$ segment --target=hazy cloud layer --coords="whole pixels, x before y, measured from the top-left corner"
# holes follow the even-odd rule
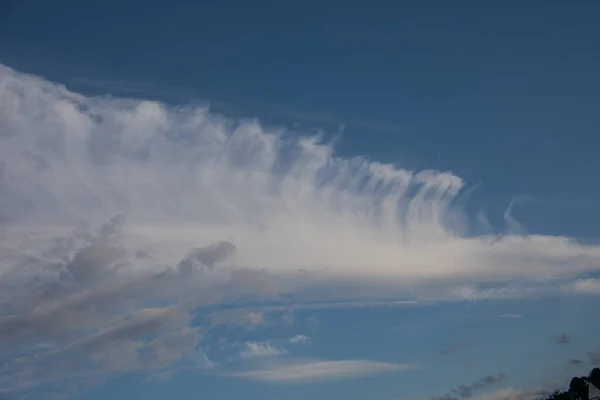
[[[480,236],[487,228],[470,222],[459,203],[465,187],[461,179],[450,172],[428,171],[415,172],[358,158],[346,159],[335,156],[333,147],[314,137],[298,137],[283,131],[266,131],[257,121],[236,121],[216,115],[205,108],[174,108],[150,101],[86,97],[36,77],[22,74],[0,65],[0,259],[0,342],[9,344],[1,348],[0,386],[13,390],[54,383],[67,376],[95,380],[134,370],[167,377],[169,368],[193,365],[202,368],[215,367],[203,344],[203,336],[224,326],[258,330],[270,323],[267,313],[285,309],[373,306],[411,306],[437,300],[495,300],[543,294],[551,290],[574,295],[600,295],[596,281],[578,276],[600,268],[600,246],[582,244],[565,237],[522,234],[524,228],[506,211],[507,233]],[[239,374],[248,378],[271,381],[312,380],[321,377],[346,377],[405,368],[397,365],[362,361],[316,361]],[[495,284],[492,289],[478,290],[479,283]]]

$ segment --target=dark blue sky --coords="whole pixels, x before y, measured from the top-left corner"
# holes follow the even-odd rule
[[[77,1],[5,0],[0,19],[0,61],[18,69],[39,74],[82,91],[156,97],[178,103],[204,98],[228,115],[258,116],[261,120],[323,127],[334,134],[340,124],[346,126],[340,152],[399,164],[404,167],[450,169],[466,179],[469,184],[483,184],[473,196],[473,207],[486,206],[492,221],[498,224],[511,197],[526,194],[540,201],[515,208],[515,214],[533,230],[597,238],[600,214],[594,207],[600,197],[597,184],[600,113],[600,26],[600,3],[591,1],[557,1],[451,2],[443,1],[299,2],[185,1],[135,0]]]

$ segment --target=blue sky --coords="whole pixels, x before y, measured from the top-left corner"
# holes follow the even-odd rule
[[[106,0],[102,2],[11,0],[0,3],[0,252],[5,264],[0,269],[0,337],[8,346],[0,351],[0,388],[7,396],[47,398],[48,393],[78,399],[128,398],[317,399],[534,399],[539,390],[553,389],[600,362],[597,309],[600,223],[598,172],[600,29],[597,25],[600,4],[585,1],[427,2],[312,3]]]

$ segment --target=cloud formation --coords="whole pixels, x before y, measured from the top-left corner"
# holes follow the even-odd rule
[[[300,271],[315,272],[305,279],[359,280],[376,284],[426,279],[491,281],[529,278],[533,275],[558,276],[599,269],[600,250],[597,246],[580,244],[565,237],[508,234],[496,236],[472,236],[477,230],[455,201],[465,186],[461,178],[449,172],[427,171],[413,172],[359,158],[343,159],[335,156],[333,147],[314,137],[297,138],[280,131],[265,131],[256,121],[231,121],[204,108],[170,108],[157,102],[83,97],[51,83],[2,67],[0,71],[3,137],[1,178],[3,221],[38,227],[104,221],[119,213],[128,219],[130,238],[169,247],[168,251],[188,252],[184,262],[202,262],[194,252],[196,243],[213,243],[232,237],[239,261],[245,266],[286,275]],[[210,264],[217,253],[201,256]]]
[[[520,314],[502,314],[498,316],[498,318],[509,319],[518,319],[522,318],[522,315]]]
[[[488,375],[470,384],[466,385],[461,385],[453,389],[448,393],[442,396],[433,398],[430,400],[456,400],[468,398],[473,397],[477,391],[486,388],[491,385],[497,384],[503,382],[506,377],[505,373],[500,373],[496,376]]]
[[[454,344],[451,346],[443,349],[438,352],[442,355],[449,355],[454,353],[458,351],[464,347],[460,344]]]
[[[289,339],[289,343],[294,344],[302,344],[306,343],[311,340],[310,339],[308,336],[304,335],[297,335]]]
[[[570,335],[566,333],[559,333],[555,338],[556,343],[559,344],[565,344],[570,343],[572,339]]]
[[[563,291],[584,295],[596,295],[600,294],[600,279],[590,278],[588,279],[579,279],[574,281],[563,287]]]
[[[332,380],[349,379],[361,377],[410,370],[415,368],[410,365],[393,364],[359,360],[330,361],[312,360],[306,360],[285,364],[275,364],[266,368],[231,374],[229,375],[254,380],[268,382],[288,384],[293,384]]]
[[[471,397],[471,400],[537,400],[543,398],[549,394],[548,390],[536,389],[520,389],[506,388],[508,389],[503,389],[485,393]]]
[[[288,354],[283,348],[275,346],[267,342],[262,343],[260,342],[248,342],[245,349],[240,353],[240,359],[247,359],[269,357],[278,356]]]
[[[202,344],[203,336],[226,325],[256,330],[268,324],[268,312],[286,309],[416,305],[431,300],[502,299],[545,292],[551,279],[560,280],[562,294],[599,294],[595,280],[578,279],[580,274],[600,269],[600,247],[557,236],[526,235],[507,210],[507,224],[520,231],[485,236],[476,221],[472,224],[459,203],[466,184],[452,172],[412,171],[359,158],[336,157],[333,146],[313,136],[299,137],[283,130],[266,130],[256,121],[235,121],[210,112],[208,108],[172,107],[152,101],[82,96],[56,84],[0,66],[0,258],[0,341],[10,344],[1,348],[0,386],[15,389],[53,383],[66,376],[104,377],[130,370],[168,376],[168,369],[191,364],[201,368],[214,366]],[[344,377],[402,369],[399,365],[362,361],[314,361],[246,373],[244,377],[261,380],[287,381],[316,379],[315,370],[322,377]],[[477,289],[482,283],[498,285],[488,290]]]

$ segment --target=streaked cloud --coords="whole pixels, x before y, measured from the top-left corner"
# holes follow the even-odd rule
[[[522,315],[520,314],[502,314],[498,316],[498,318],[509,319],[518,319],[522,318]]]
[[[326,361],[309,360],[307,361],[295,361],[294,363],[278,365],[262,369],[230,374],[232,376],[254,380],[267,382],[291,384],[296,384],[331,380],[350,379],[362,377],[409,370],[416,368],[410,365],[394,364],[360,360]]]
[[[65,224],[104,220],[121,213],[129,220],[128,237],[141,245],[158,244],[166,250],[157,262],[167,262],[164,256],[179,251],[182,266],[200,260],[193,254],[198,243],[217,243],[231,236],[235,245],[238,262],[248,268],[268,271],[282,277],[302,275],[306,285],[335,281],[358,282],[375,286],[401,286],[416,282],[490,282],[509,279],[526,280],[540,273],[554,278],[600,268],[600,248],[557,236],[508,234],[496,236],[472,236],[478,226],[468,223],[464,211],[452,203],[466,186],[459,177],[449,172],[428,171],[414,172],[358,158],[345,160],[335,156],[333,147],[314,137],[293,138],[280,131],[266,131],[254,121],[231,121],[201,108],[170,108],[157,102],[85,97],[68,92],[62,87],[1,67],[4,132],[2,151],[4,184],[11,195],[2,197],[6,219],[20,226]],[[27,194],[34,185],[41,192],[34,197]],[[45,140],[35,140],[43,131]]]
[[[556,290],[564,294],[598,294],[596,281],[580,275],[600,269],[600,246],[580,243],[568,237],[526,234],[511,214],[513,203],[504,218],[509,229],[495,235],[469,218],[458,201],[468,188],[460,177],[450,172],[427,170],[416,172],[360,158],[337,157],[334,146],[313,135],[301,137],[283,130],[267,130],[256,121],[228,119],[202,107],[172,107],[152,101],[88,97],[68,91],[65,87],[0,66],[0,275],[0,342],[5,343],[0,354],[6,360],[0,379],[1,386],[20,389],[84,374],[99,376],[136,371],[155,375],[183,362],[202,368],[215,367],[201,344],[205,333],[230,326],[256,331],[270,324],[269,311],[371,306],[415,306],[441,301],[493,301],[545,294]],[[245,373],[248,378],[267,381],[288,381],[339,378],[406,369],[406,366],[365,361],[314,361]],[[250,352],[270,351],[257,344]],[[317,328],[316,316],[306,321]]]

